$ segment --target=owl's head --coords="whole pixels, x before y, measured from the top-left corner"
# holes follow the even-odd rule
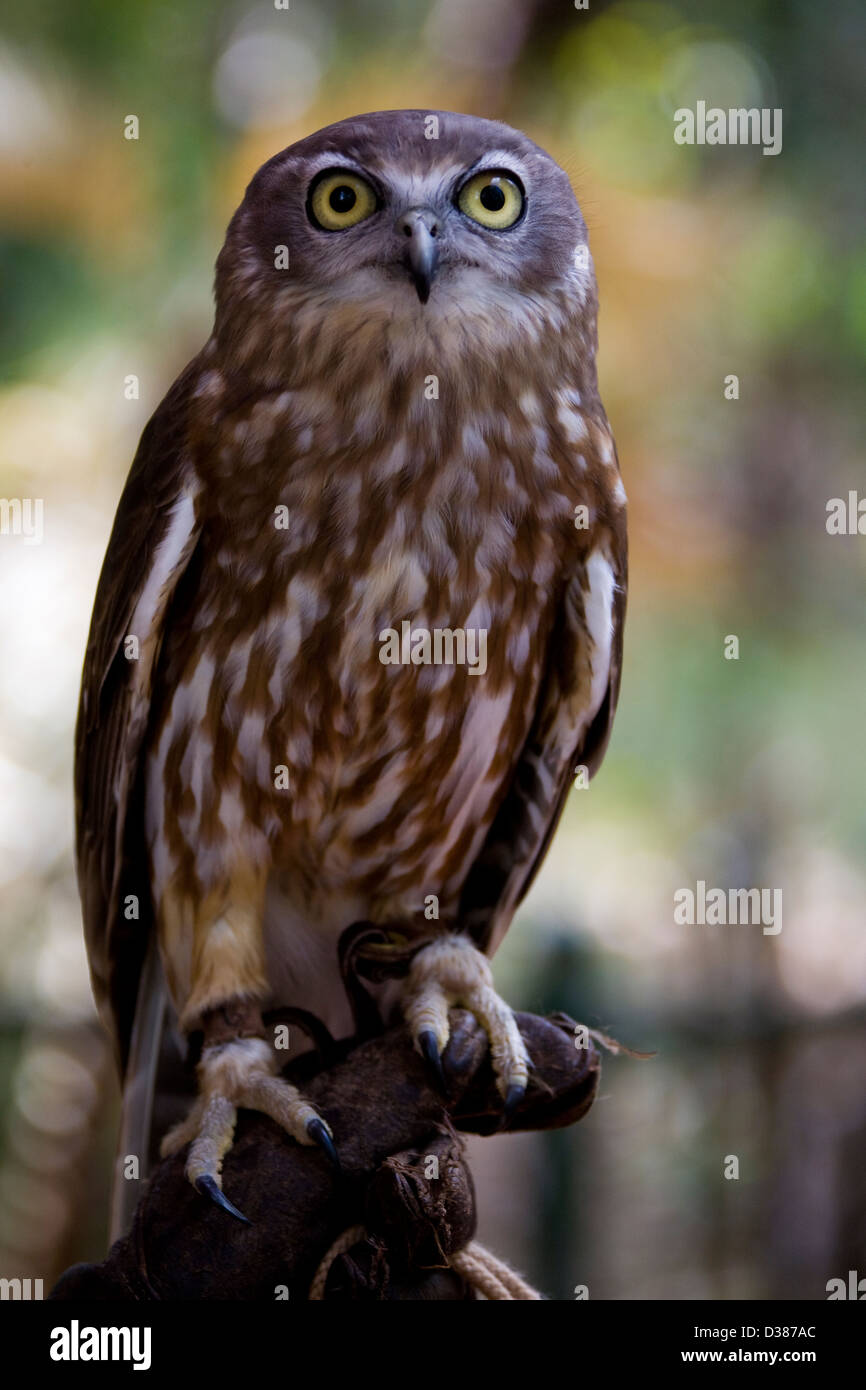
[[[278,367],[283,354],[314,353],[325,337],[332,353],[340,340],[344,351],[364,350],[373,340],[398,343],[402,360],[417,347],[419,358],[445,335],[488,356],[529,335],[566,332],[580,316],[594,330],[595,290],[584,220],[566,174],[550,156],[521,133],[501,123],[455,113],[405,110],[379,112],[337,122],[272,157],[255,175],[232,222],[217,267],[217,336],[240,362]]]

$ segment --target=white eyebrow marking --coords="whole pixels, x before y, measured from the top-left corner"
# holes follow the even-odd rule
[[[324,169],[333,168],[345,169],[353,172],[363,177],[370,178],[370,172],[361,164],[341,151],[335,150],[331,151],[324,151],[306,161],[308,178],[312,179]]]
[[[497,169],[510,170],[518,175],[526,189],[528,181],[526,165],[522,158],[514,152],[500,149],[495,149],[482,154],[477,161],[467,169],[467,175],[483,172],[488,169]]]

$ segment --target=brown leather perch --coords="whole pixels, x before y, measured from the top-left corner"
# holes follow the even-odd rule
[[[443,1059],[450,1095],[442,1098],[402,1024],[356,1047],[341,1061],[303,1080],[305,1094],[331,1124],[343,1169],[335,1174],[319,1150],[297,1145],[266,1117],[243,1110],[222,1177],[226,1193],[253,1224],[245,1226],[197,1194],[183,1176],[184,1153],[160,1163],[139,1202],[131,1234],[116,1243],[102,1264],[72,1266],[49,1295],[54,1300],[194,1300],[273,1301],[278,1297],[306,1300],[314,1274],[332,1243],[350,1226],[363,1225],[368,1235],[333,1262],[324,1295],[329,1299],[467,1299],[474,1293],[448,1265],[448,1257],[472,1239],[475,1229],[474,1191],[458,1130],[479,1133],[557,1128],[577,1122],[592,1105],[601,1065],[596,1050],[575,1048],[575,1024],[566,1016],[515,1015],[534,1063],[527,1095],[506,1122],[489,1062],[486,1038],[469,1013],[451,1011],[452,1037]],[[297,1078],[297,1062],[285,1074]]]

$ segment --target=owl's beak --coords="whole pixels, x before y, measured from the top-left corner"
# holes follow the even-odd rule
[[[438,218],[429,208],[410,209],[398,219],[398,230],[409,239],[408,260],[411,277],[421,303],[427,303],[438,262],[438,245],[436,240],[439,230]]]

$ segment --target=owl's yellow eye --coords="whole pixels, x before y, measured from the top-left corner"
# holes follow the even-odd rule
[[[484,227],[496,230],[504,230],[513,226],[521,216],[524,205],[523,190],[515,179],[503,172],[487,171],[472,176],[459,191],[458,206],[464,214]]]
[[[319,177],[312,188],[309,200],[310,212],[315,222],[322,228],[329,231],[339,231],[356,225],[377,211],[378,203],[375,191],[365,179],[348,170],[332,170]]]

